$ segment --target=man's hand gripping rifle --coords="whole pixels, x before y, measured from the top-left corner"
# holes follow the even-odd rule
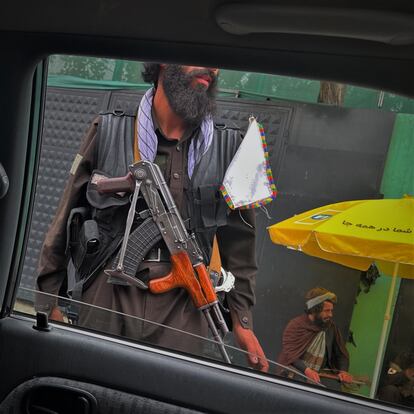
[[[188,233],[160,169],[156,164],[146,161],[140,161],[130,167],[130,172],[124,177],[109,179],[101,179],[97,184],[99,193],[113,193],[123,191],[134,191],[127,219],[125,232],[121,248],[116,259],[116,268],[105,271],[109,276],[121,279],[144,289],[148,288],[154,294],[163,293],[178,287],[186,289],[196,307],[204,313],[214,339],[218,344],[222,356],[227,363],[231,362],[224,345],[222,338],[228,333],[228,329],[218,304],[217,296],[203,260],[202,254],[194,235]],[[135,277],[136,270],[145,255],[162,237],[169,251],[172,269],[169,274],[161,278],[151,280],[148,286]],[[132,226],[136,212],[137,198],[141,192],[151,215],[136,229],[131,233]]]

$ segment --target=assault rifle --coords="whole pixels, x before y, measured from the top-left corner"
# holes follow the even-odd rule
[[[129,172],[125,177],[109,178],[102,178],[96,182],[98,192],[103,193],[133,192],[131,203],[127,218],[125,231],[121,248],[115,260],[114,268],[105,271],[110,277],[120,279],[144,289],[148,289],[155,294],[163,293],[178,287],[186,289],[196,307],[204,313],[214,339],[217,343],[223,359],[227,362],[231,362],[224,345],[223,338],[229,331],[218,304],[218,299],[205,265],[202,254],[194,235],[188,233],[160,169],[156,164],[146,161],[139,161],[129,167]],[[162,238],[169,250],[172,269],[167,276],[151,280],[147,286],[144,282],[135,277],[139,265],[149,250]],[[131,232],[135,216],[138,197],[140,191],[148,207],[147,212],[140,213],[144,221],[135,230]]]

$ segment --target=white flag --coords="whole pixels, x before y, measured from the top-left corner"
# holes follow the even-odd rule
[[[263,127],[252,117],[246,134],[227,170],[222,184],[221,191],[229,207],[233,209],[240,208],[252,208],[259,207],[272,201],[276,195],[276,191],[269,162],[264,132]]]

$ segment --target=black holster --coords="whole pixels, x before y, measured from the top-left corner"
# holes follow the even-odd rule
[[[67,224],[67,251],[80,278],[84,277],[87,275],[93,264],[95,256],[99,249],[101,242],[97,222],[91,218],[90,209],[83,207],[73,208],[69,216]]]

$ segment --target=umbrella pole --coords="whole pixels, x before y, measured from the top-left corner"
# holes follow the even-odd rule
[[[394,269],[393,270],[392,281],[388,297],[382,330],[376,359],[373,376],[370,392],[370,398],[375,398],[376,393],[381,371],[386,338],[390,319],[390,315],[393,299],[397,278],[399,263],[395,263]]]

